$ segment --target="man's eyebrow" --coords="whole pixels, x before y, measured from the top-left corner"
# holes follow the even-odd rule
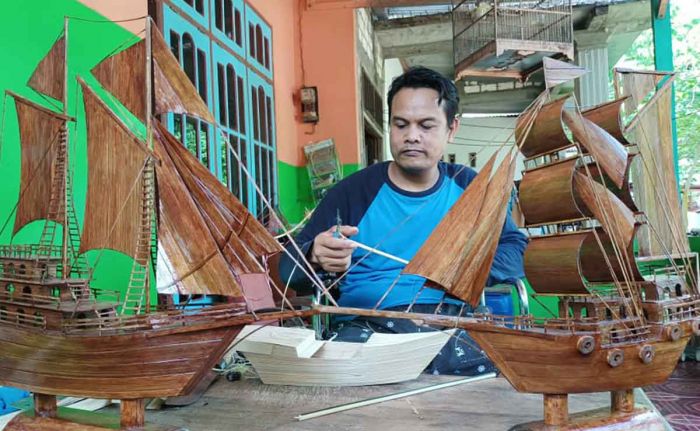
[[[422,118],[417,121],[420,123],[430,121],[438,121],[438,117],[429,116],[431,117],[428,117]],[[398,116],[392,115],[391,121],[403,121],[407,122],[410,121],[400,116]]]

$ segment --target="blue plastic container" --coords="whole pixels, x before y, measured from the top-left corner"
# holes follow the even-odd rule
[[[511,294],[509,290],[501,291],[487,291],[485,293],[486,304],[494,315],[507,316],[514,316],[514,309]]]

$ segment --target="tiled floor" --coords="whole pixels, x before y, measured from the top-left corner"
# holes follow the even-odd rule
[[[700,431],[700,362],[689,360],[678,365],[671,378],[664,384],[645,388],[646,394],[676,431]]]

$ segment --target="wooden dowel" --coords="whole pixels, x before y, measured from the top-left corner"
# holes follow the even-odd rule
[[[379,255],[391,260],[407,265],[409,261],[390,254],[374,248],[368,246],[353,240],[349,240],[356,246],[361,249],[365,250],[371,253]]]

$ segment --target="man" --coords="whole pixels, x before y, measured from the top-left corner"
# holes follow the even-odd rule
[[[379,304],[380,309],[404,310],[413,303],[412,311],[455,315],[464,311],[464,304],[438,290],[423,287],[425,279],[415,275],[399,275],[405,265],[359,248],[347,238],[409,261],[476,175],[474,171],[463,166],[441,162],[444,151],[457,132],[459,122],[456,116],[459,103],[457,89],[450,80],[430,69],[419,67],[410,69],[394,80],[388,93],[390,128],[390,146],[394,161],[372,165],[343,180],[328,192],[297,239],[308,259],[321,272],[342,274],[349,269],[339,286],[339,306],[372,308]],[[491,371],[492,365],[463,330],[452,339],[428,369],[433,372],[471,375]],[[514,281],[523,276],[522,256],[528,241],[508,217],[505,223],[487,285]],[[337,339],[349,341],[365,341],[372,331],[389,332],[418,332],[426,329],[417,326],[409,320],[358,317],[350,320],[337,319]],[[280,272],[285,282],[291,277],[291,285],[298,289],[308,283],[298,270],[293,272],[291,259],[284,257],[280,263]],[[343,221],[338,229],[337,216]]]

